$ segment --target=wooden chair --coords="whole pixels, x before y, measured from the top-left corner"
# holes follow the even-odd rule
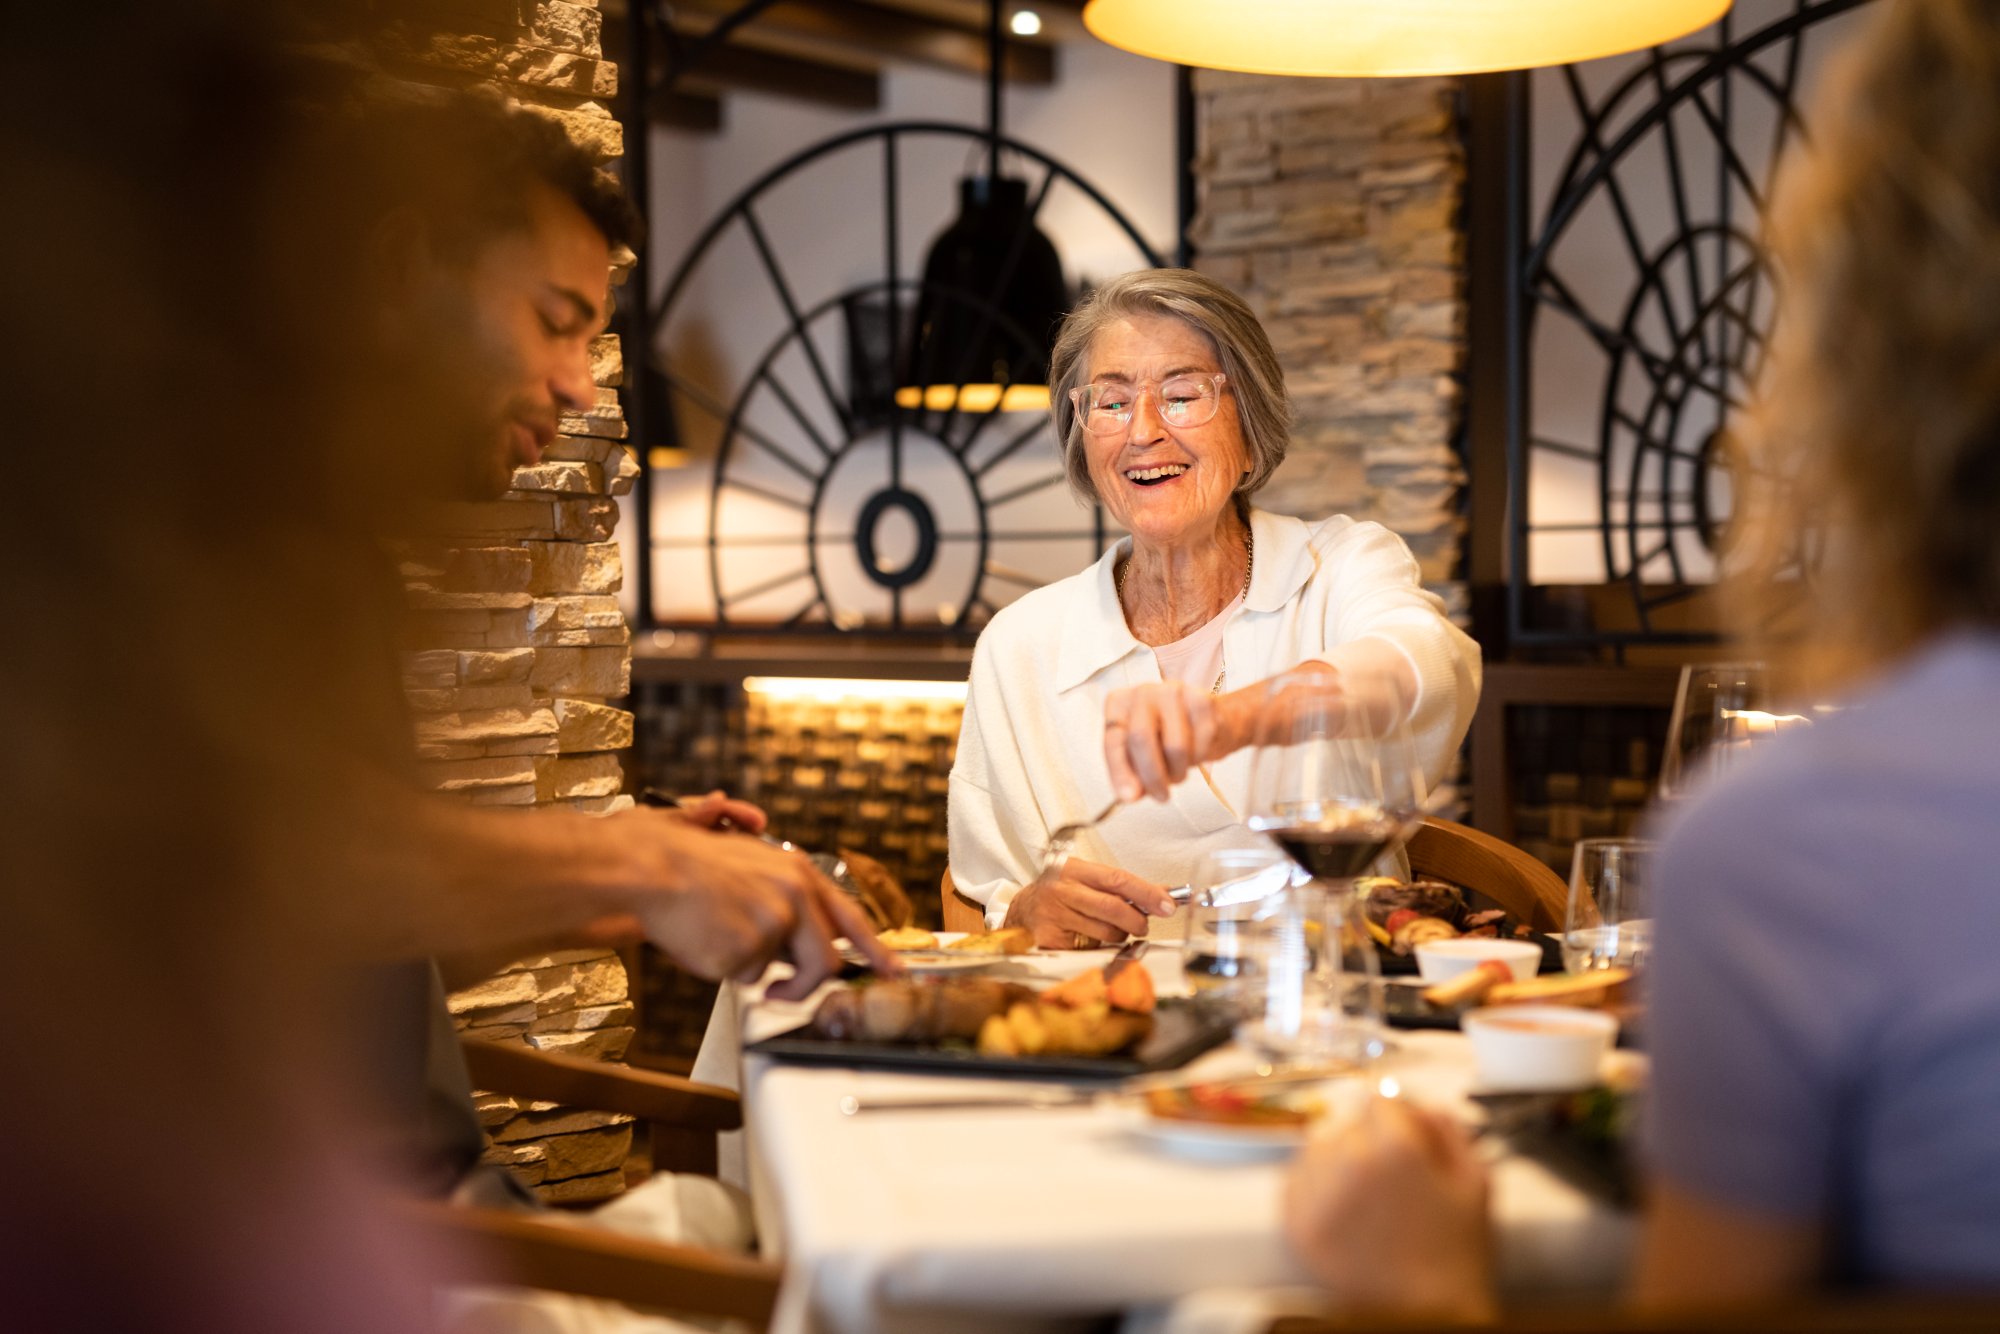
[[[1990,1296],[1941,1297],[1904,1295],[1814,1299],[1775,1305],[1665,1314],[1629,1312],[1608,1308],[1510,1312],[1496,1322],[1474,1325],[1440,1320],[1285,1316],[1268,1326],[1268,1334],[1464,1334],[1475,1329],[1489,1334],[1873,1334],[1877,1331],[1895,1331],[1899,1334],[1943,1334],[2000,1329],[2000,1301]]]
[[[1485,833],[1448,820],[1428,817],[1412,836],[1407,849],[1413,874],[1438,879],[1476,892],[1536,930],[1560,930],[1568,894],[1565,881],[1536,858]],[[948,869],[940,884],[943,929],[954,931],[978,931],[983,929],[983,906],[957,892]]]
[[[957,892],[951,873],[948,868],[943,874],[940,886],[942,928],[947,931],[974,933],[984,931],[984,905]]]
[[[461,1253],[488,1266],[475,1277],[701,1316],[732,1318],[760,1331],[768,1326],[777,1299],[782,1268],[769,1262],[550,1221],[527,1213],[424,1201],[405,1205],[407,1219],[436,1240],[439,1254]],[[489,1090],[642,1117],[653,1123],[656,1164],[662,1145],[682,1169],[715,1171],[715,1133],[742,1126],[741,1104],[736,1092],[655,1072],[539,1052],[502,1043],[468,1040],[462,1043],[474,1085]]]
[[[1437,818],[1426,818],[1406,846],[1413,875],[1445,881],[1480,894],[1538,932],[1561,930],[1566,907],[1567,882],[1538,859],[1490,835],[1461,824]]]

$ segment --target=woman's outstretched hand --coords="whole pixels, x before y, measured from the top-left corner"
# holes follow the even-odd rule
[[[1218,696],[1177,681],[1115,689],[1106,697],[1103,750],[1113,789],[1124,802],[1146,795],[1160,800],[1196,766],[1221,758],[1247,743],[1255,726],[1257,686]]]

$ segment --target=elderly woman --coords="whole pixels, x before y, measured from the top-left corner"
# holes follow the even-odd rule
[[[1254,510],[1247,501],[1283,460],[1293,414],[1278,361],[1256,317],[1237,296],[1190,270],[1131,272],[1100,287],[1065,320],[1051,363],[1053,415],[1072,487],[1132,534],[1085,571],[1028,594],[995,616],[977,646],[949,800],[950,864],[957,889],[985,905],[988,924],[1027,926],[1045,948],[1117,943],[1175,909],[1163,886],[1183,880],[1202,851],[1239,841],[1264,678],[1306,665],[1320,689],[1346,699],[1359,679],[1386,680],[1406,708],[1427,774],[1436,779],[1463,737],[1478,698],[1479,650],[1443,616],[1403,542],[1380,526],[1338,516],[1314,522]],[[1036,880],[1050,831],[1095,815],[1115,797],[1130,803],[1080,838],[1058,874]]]

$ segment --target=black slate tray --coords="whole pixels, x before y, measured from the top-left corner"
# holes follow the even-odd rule
[[[1175,1069],[1228,1040],[1233,1029],[1230,1017],[1186,1000],[1167,1000],[1157,1007],[1153,1032],[1133,1050],[1105,1057],[1059,1056],[1007,1057],[981,1055],[969,1045],[892,1044],[834,1040],[811,1036],[802,1027],[749,1045],[745,1051],[805,1064],[872,1067],[939,1073],[1048,1079],[1118,1079]]]

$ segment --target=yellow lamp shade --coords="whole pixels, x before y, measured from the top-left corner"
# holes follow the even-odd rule
[[[1085,27],[1102,41],[1137,54],[1184,65],[1278,75],[1367,77],[1460,74],[1564,64],[1645,48],[1686,35],[1721,18],[1733,0],[1090,0],[1082,13]]]

